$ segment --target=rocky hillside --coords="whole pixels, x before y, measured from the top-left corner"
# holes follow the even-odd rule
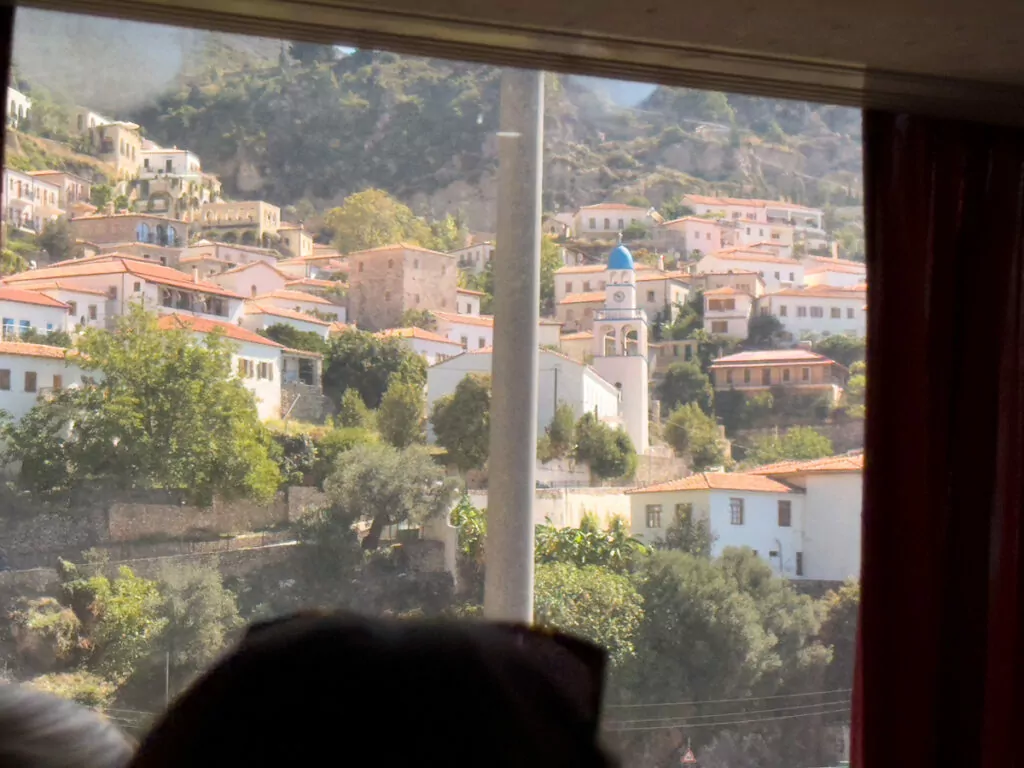
[[[150,78],[147,92],[125,100],[121,67],[90,66],[89,105],[138,121],[154,141],[195,149],[208,169],[221,175],[230,196],[271,199],[307,220],[352,192],[371,186],[386,189],[421,213],[435,216],[458,211],[472,229],[493,231],[496,205],[496,139],[500,70],[480,65],[307,45],[284,48],[278,42],[181,32],[175,76]],[[688,191],[784,198],[815,205],[858,206],[861,198],[860,118],[856,110],[783,101],[659,87],[633,107],[616,106],[605,90],[582,78],[547,75],[544,188],[546,210],[562,210],[605,199],[646,200],[655,205]],[[21,38],[25,28],[19,23],[14,56],[20,78],[58,94],[67,91],[65,65],[42,65]],[[129,57],[143,55],[137,40],[123,33],[106,46],[117,53],[121,40]],[[171,70],[167,43],[156,45],[160,71]],[[70,32],[66,24],[49,27],[51,37]],[[91,30],[99,46],[103,30]]]

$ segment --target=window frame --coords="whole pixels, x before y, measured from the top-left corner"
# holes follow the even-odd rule
[[[737,526],[741,526],[745,525],[745,508],[744,499],[740,497],[729,497],[729,504],[730,525]]]

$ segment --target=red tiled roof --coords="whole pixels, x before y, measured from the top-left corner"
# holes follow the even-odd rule
[[[338,321],[334,321],[329,324],[329,334],[334,335],[346,332],[349,330],[355,329],[355,326]]]
[[[561,334],[560,341],[592,340],[595,337],[592,331],[581,331],[562,335]]]
[[[774,475],[816,473],[849,472],[859,472],[863,470],[864,464],[864,453],[856,453],[803,461],[789,460],[761,466],[747,471],[752,474],[763,475]]]
[[[722,287],[710,290],[704,292],[703,296],[736,295],[749,295],[747,292],[741,291],[729,286]]]
[[[484,296],[486,292],[479,291],[463,288],[457,288],[457,293],[468,295],[480,296]]]
[[[79,260],[86,263],[47,267],[10,276],[6,280],[7,284],[24,283],[29,284],[44,281],[50,281],[69,278],[118,274],[130,274],[152,283],[171,286],[182,289],[240,299],[244,297],[210,282],[192,280],[177,270],[149,262],[111,254],[109,260],[103,261]]]
[[[355,256],[374,255],[385,253],[391,251],[405,250],[433,254],[448,257],[454,259],[454,257],[449,254],[425,248],[418,245],[403,243],[397,243],[386,245],[345,254],[349,257]]]
[[[851,299],[863,302],[867,287],[863,285],[844,287],[836,287],[824,285],[808,286],[804,288],[787,288],[768,294],[768,296],[802,297],[811,298],[830,298]]]
[[[801,493],[785,484],[767,477],[743,473],[714,473],[706,472],[679,479],[635,489],[627,492],[631,494],[685,491],[720,490],[774,493]]]
[[[623,203],[605,202],[582,206],[581,205],[580,210],[618,209],[628,209],[636,211],[647,212],[648,209],[638,206]]]
[[[323,288],[329,288],[337,286],[346,287],[346,283],[339,281],[324,280],[312,278],[302,278],[287,281],[285,285],[287,288],[291,286],[303,286]]]
[[[56,281],[30,285],[24,287],[24,290],[35,292],[50,291],[62,291],[103,296],[107,295],[104,291],[81,286],[71,283]]]
[[[462,346],[458,343],[453,341],[439,334],[415,326],[411,327],[386,329],[376,334],[377,336],[386,338],[388,337],[411,338],[439,343],[449,344],[458,347]]]
[[[338,306],[329,300],[314,294],[298,291],[279,289],[266,294],[259,295],[253,298],[258,301],[269,299],[275,299],[285,301],[292,301]]]
[[[726,248],[709,254],[704,258],[714,258],[723,260],[748,261],[800,266],[800,262],[794,259],[777,256],[773,254],[762,251],[740,248]]]
[[[565,304],[594,303],[604,303],[606,296],[605,291],[598,291],[594,292],[574,294],[566,296],[558,302],[560,305]]]
[[[439,320],[455,323],[484,327],[493,327],[493,316],[487,315],[470,315],[446,312],[434,310],[430,310],[432,315]]]
[[[297,320],[313,324],[331,327],[333,323],[308,314],[261,303],[254,300],[246,300],[244,310],[246,314],[261,314]]]
[[[280,270],[272,263],[257,260],[236,266],[222,272],[218,276],[228,274],[234,274],[242,272],[250,268],[262,265],[264,267],[271,269],[287,281],[294,279]]]
[[[0,341],[0,354],[43,358],[64,359],[75,354],[73,350],[53,346],[29,343],[9,341]]]
[[[6,301],[52,307],[54,308],[67,309],[68,305],[39,292],[0,285],[0,301]]]
[[[174,314],[162,316],[157,323],[162,330],[181,329],[189,330],[199,333],[207,334],[219,331],[223,333],[225,337],[238,341],[264,345],[284,349],[284,345],[253,332],[231,323],[190,316]]]
[[[727,367],[735,365],[783,364],[806,365],[822,364],[839,365],[834,361],[822,355],[804,349],[788,349],[786,350],[759,350],[742,352],[722,357],[713,361],[710,367]]]

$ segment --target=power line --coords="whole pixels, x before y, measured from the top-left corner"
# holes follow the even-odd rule
[[[849,713],[848,707],[840,709],[761,718],[710,723],[691,723],[685,722],[656,726],[637,726],[622,728],[605,728],[610,732],[649,731],[653,730],[708,727],[720,727],[743,724],[766,722],[832,714]]]
[[[731,712],[721,712],[713,714],[682,715],[630,720],[616,720],[611,722],[618,724],[647,723],[671,720],[678,720],[683,716],[688,720],[726,717],[738,715],[763,714],[800,710],[825,706],[838,706],[843,705],[848,706],[852,704],[850,700],[838,701],[818,702],[810,704],[795,705],[759,710],[750,710]]]
[[[625,704],[616,704],[606,705],[605,709],[679,706],[684,705],[696,705],[768,700],[842,693],[850,693],[853,689],[834,689],[830,690],[765,696],[749,696],[733,698],[712,700],[693,700],[672,702]]]

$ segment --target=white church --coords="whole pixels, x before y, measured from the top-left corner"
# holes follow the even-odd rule
[[[638,454],[647,450],[649,437],[648,356],[648,323],[645,311],[638,306],[633,256],[621,243],[609,254],[605,306],[595,313],[593,359],[590,366],[547,348],[539,348],[537,428],[540,435],[549,424],[559,403],[569,404],[577,417],[589,411],[608,424],[622,426],[630,437]],[[427,404],[429,413],[436,400],[453,392],[460,381],[468,374],[491,374],[492,347],[467,351],[430,366],[427,372]]]

